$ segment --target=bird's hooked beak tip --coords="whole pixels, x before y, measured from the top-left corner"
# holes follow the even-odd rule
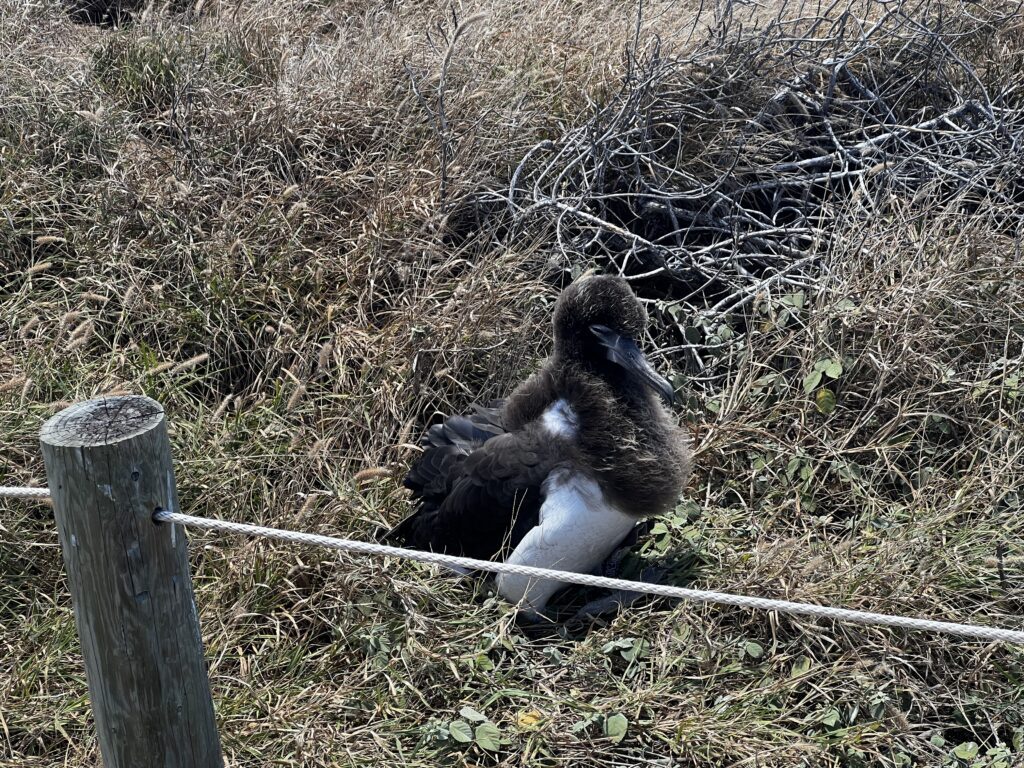
[[[597,338],[606,351],[607,358],[621,367],[659,394],[668,405],[675,404],[676,396],[671,383],[657,372],[646,358],[635,340],[617,333],[602,325],[590,325],[589,329]]]

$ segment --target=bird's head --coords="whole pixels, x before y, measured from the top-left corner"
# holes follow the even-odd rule
[[[580,279],[565,289],[559,298],[554,311],[555,355],[564,362],[582,364],[595,371],[618,380],[625,379],[651,388],[670,403],[674,400],[673,388],[669,382],[657,373],[642,353],[639,343],[648,321],[646,312],[625,280],[615,276],[593,276]]]

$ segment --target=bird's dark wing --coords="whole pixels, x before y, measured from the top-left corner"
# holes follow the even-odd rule
[[[404,481],[405,486],[413,491],[413,498],[432,500],[439,504],[451,489],[451,481],[455,479],[458,468],[471,453],[490,439],[505,433],[501,412],[503,401],[491,401],[486,407],[477,405],[469,416],[454,416],[429,428],[421,440],[424,451],[420,458],[411,468]]]
[[[469,417],[454,417],[430,428],[423,441],[425,451],[406,476],[405,485],[411,489],[418,506],[415,512],[386,535],[385,540],[403,543],[411,547],[486,559],[517,545],[528,530],[537,524],[542,498],[542,484],[552,468],[553,458],[550,451],[541,450],[542,437],[532,427],[505,433],[500,411],[492,408],[479,408]]]

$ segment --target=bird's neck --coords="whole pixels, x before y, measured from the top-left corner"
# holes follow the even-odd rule
[[[607,400],[607,394],[611,395],[619,409],[634,417],[641,416],[651,408],[652,396],[647,388],[625,369],[603,358],[596,360],[590,357],[562,358],[557,357],[552,361],[554,369],[563,371],[561,378],[567,382],[575,382],[580,389],[600,392]]]
[[[648,426],[658,424],[660,420],[650,418],[657,413],[659,407],[646,388],[628,377],[625,371],[615,370],[555,355],[539,371],[521,384],[507,399],[503,413],[506,429],[515,429],[541,416],[557,400],[566,399],[575,411],[585,418],[585,423],[605,430],[609,424],[618,424],[632,432],[640,425]]]
[[[558,397],[565,397],[583,416],[585,423],[593,425],[606,425],[624,420],[641,429],[650,422],[650,416],[656,407],[649,390],[629,375],[627,371],[613,364],[596,364],[592,361],[569,361],[554,359],[551,366],[552,374]]]

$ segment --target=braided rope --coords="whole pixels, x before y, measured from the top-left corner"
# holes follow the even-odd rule
[[[580,585],[639,592],[706,603],[712,603],[847,621],[864,625],[879,625],[952,634],[992,641],[1003,641],[1024,644],[1024,631],[1020,631],[868,612],[773,599],[731,594],[584,574],[400,548],[386,545],[198,517],[161,510],[154,515],[156,521],[178,523],[188,526],[307,544],[363,554],[392,556],[445,566],[456,566],[472,570],[514,574],[540,579],[548,579]]]
[[[50,494],[48,488],[13,487],[9,486],[0,486],[0,497],[29,498],[49,498]]]
[[[1024,644],[1024,631],[908,617],[765,598],[692,589],[670,585],[649,583],[500,562],[496,562],[423,551],[406,549],[380,544],[207,518],[160,510],[154,516],[154,521],[176,523],[191,527],[260,537],[370,555],[381,555],[414,560],[425,563],[498,573],[505,573],[594,587],[638,592],[686,600],[846,621],[863,625],[877,625],[943,633],[986,640]],[[0,486],[0,497],[49,498],[48,489]]]

